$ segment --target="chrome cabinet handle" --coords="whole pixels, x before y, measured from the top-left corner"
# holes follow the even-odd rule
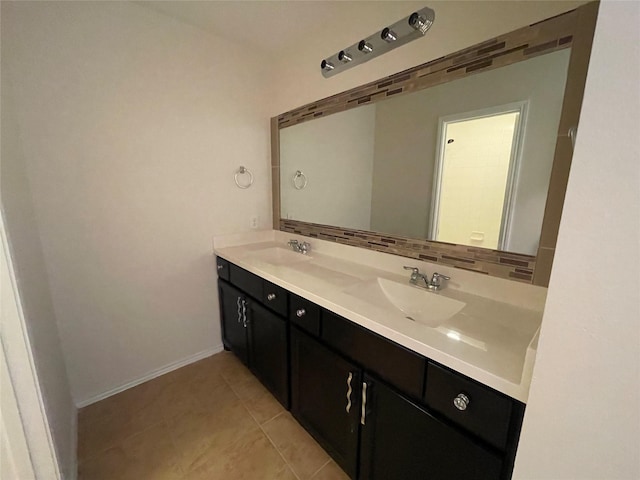
[[[300,318],[304,316],[306,314],[306,310],[303,308],[296,310],[296,316]]]
[[[351,383],[353,376],[352,372],[349,372],[347,380],[347,385],[348,387],[346,397],[347,399],[346,412],[349,413],[352,405],[351,400],[352,388]]]
[[[460,393],[454,398],[453,403],[456,408],[461,411],[462,411],[466,410],[470,402],[470,400],[468,396],[463,393]]]
[[[248,323],[247,314],[247,307],[246,309],[247,304],[245,300],[243,298],[242,303],[242,309],[243,323],[243,327],[246,328],[247,328]]]
[[[361,418],[360,423],[365,426],[366,414],[367,391],[367,386],[366,382],[362,382],[362,401],[361,414]]]
[[[223,269],[224,268],[223,265],[217,265],[217,270],[219,271]]]
[[[273,301],[276,297],[276,294],[274,293],[269,293],[267,296],[267,300],[269,301]]]
[[[237,297],[237,308],[238,320],[237,318],[238,323],[242,323],[242,314],[241,297]]]

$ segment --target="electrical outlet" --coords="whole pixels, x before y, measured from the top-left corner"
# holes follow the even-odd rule
[[[252,216],[250,219],[250,228],[253,229],[258,229],[259,225],[259,217],[257,216]]]

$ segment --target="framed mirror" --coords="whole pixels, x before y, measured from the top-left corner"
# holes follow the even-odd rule
[[[398,74],[272,118],[274,202],[274,228],[414,258],[418,258],[539,285],[547,285],[572,151],[569,130],[577,126],[597,6],[588,5]]]

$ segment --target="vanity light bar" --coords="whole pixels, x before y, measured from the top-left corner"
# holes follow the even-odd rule
[[[322,60],[320,65],[322,74],[326,79],[340,72],[360,64],[425,35],[434,22],[435,16],[434,10],[426,7],[415,12],[399,21],[352,45],[329,57]]]

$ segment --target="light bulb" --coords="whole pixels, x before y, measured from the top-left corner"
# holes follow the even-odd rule
[[[381,37],[384,40],[390,43],[398,39],[395,33],[387,27],[382,30]]]

